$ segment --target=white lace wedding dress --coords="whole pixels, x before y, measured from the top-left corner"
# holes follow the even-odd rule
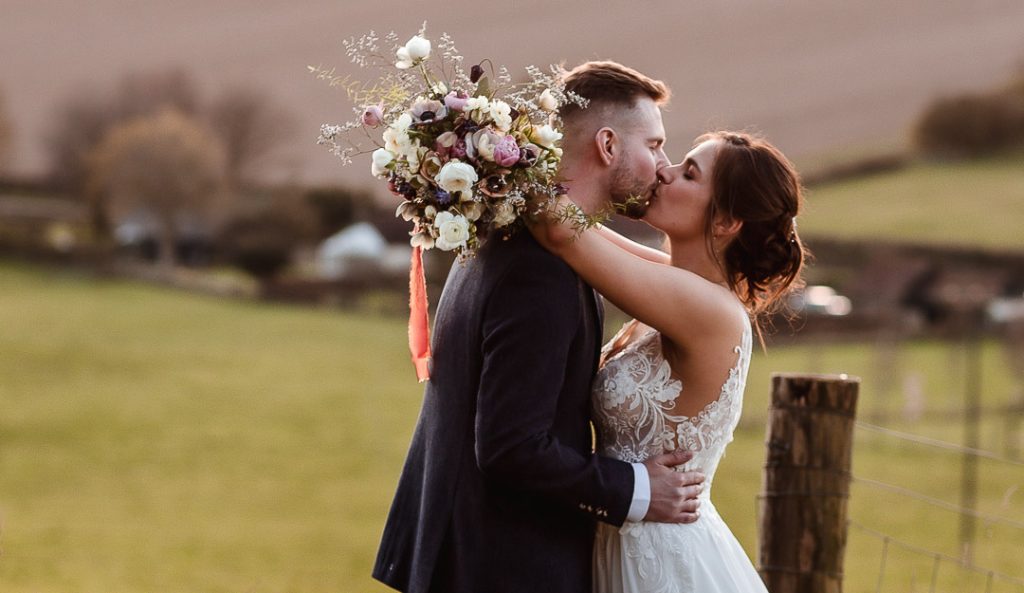
[[[710,501],[715,473],[740,417],[744,387],[751,354],[751,329],[748,323],[740,343],[735,349],[737,360],[724,383],[718,397],[693,418],[669,413],[685,386],[671,377],[671,369],[663,355],[659,332],[636,323],[628,344],[606,360],[596,377],[593,395],[594,418],[601,455],[635,463],[679,447],[696,453],[684,469],[701,468],[707,477],[701,496],[700,518],[693,524],[627,523],[621,528],[600,523],[594,549],[594,593],[766,593],[766,589],[744,551]],[[606,353],[633,324],[629,324],[604,348]]]

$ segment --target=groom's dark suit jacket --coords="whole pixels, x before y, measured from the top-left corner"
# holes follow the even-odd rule
[[[493,239],[465,264],[455,263],[438,306],[432,348],[435,356],[423,406],[384,532],[373,574],[374,578],[408,593],[589,593],[591,589],[591,559],[595,519],[621,526],[631,504],[634,477],[630,464],[593,455],[589,418],[590,394],[601,342],[601,312],[593,291],[563,262],[543,249],[527,231],[521,231],[508,240]]]

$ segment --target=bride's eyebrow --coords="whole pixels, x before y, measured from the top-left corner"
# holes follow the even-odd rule
[[[693,166],[698,172],[703,173],[700,167],[695,160],[691,157],[686,157],[683,162],[682,165],[684,169],[688,166]]]

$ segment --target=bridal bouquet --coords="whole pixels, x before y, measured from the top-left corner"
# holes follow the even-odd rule
[[[383,39],[391,52],[385,54],[375,33],[344,41],[349,56],[358,66],[377,68],[383,74],[373,83],[356,82],[319,67],[310,67],[311,72],[335,86],[344,86],[354,103],[355,119],[343,125],[323,125],[318,143],[325,145],[347,165],[355,155],[371,153],[370,173],[387,182],[389,190],[402,200],[395,214],[412,223],[410,244],[421,249],[435,248],[470,256],[490,234],[512,231],[524,217],[541,212],[562,190],[555,180],[561,154],[557,107],[566,100],[585,106],[585,100],[563,90],[556,67],[548,73],[528,66],[529,81],[513,85],[506,67],[486,74],[487,59],[467,70],[447,33],[439,38],[439,56],[425,35],[425,27],[402,46],[393,32]],[[365,148],[356,141],[362,133],[375,149]]]
[[[586,108],[585,99],[564,90],[557,66],[547,73],[533,66],[525,68],[529,79],[515,85],[505,66],[496,71],[489,59],[467,68],[447,33],[438,38],[438,53],[425,33],[425,26],[403,45],[393,32],[382,40],[373,32],[344,42],[349,59],[360,67],[377,69],[381,76],[373,82],[358,81],[319,66],[308,67],[315,77],[344,88],[353,104],[354,118],[345,124],[323,125],[318,143],[326,146],[345,164],[351,164],[355,155],[370,154],[370,172],[387,183],[390,191],[401,199],[396,215],[412,223],[410,243],[413,247],[410,277],[410,346],[419,380],[427,380],[430,354],[426,296],[422,265],[422,250],[436,248],[469,257],[491,235],[515,231],[525,218],[549,210],[563,190],[555,180],[561,155],[558,106],[570,101]]]

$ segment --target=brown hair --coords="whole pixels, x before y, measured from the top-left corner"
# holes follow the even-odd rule
[[[696,140],[697,144],[710,140],[722,141],[716,153],[712,174],[712,197],[708,208],[706,234],[710,247],[713,225],[719,214],[742,223],[740,231],[716,258],[725,273],[728,285],[754,315],[773,312],[779,308],[783,296],[803,283],[800,276],[805,261],[809,256],[798,235],[796,220],[803,202],[800,178],[793,165],[779,150],[763,139],[746,133],[720,131],[704,134]]]
[[[565,91],[577,94],[591,103],[630,106],[634,105],[637,98],[646,96],[660,105],[667,103],[671,95],[670,89],[662,82],[651,78],[633,69],[612,61],[590,61],[582,64],[562,74],[565,87]],[[566,102],[559,108],[559,114],[564,120],[584,111],[580,106],[572,102]]]

